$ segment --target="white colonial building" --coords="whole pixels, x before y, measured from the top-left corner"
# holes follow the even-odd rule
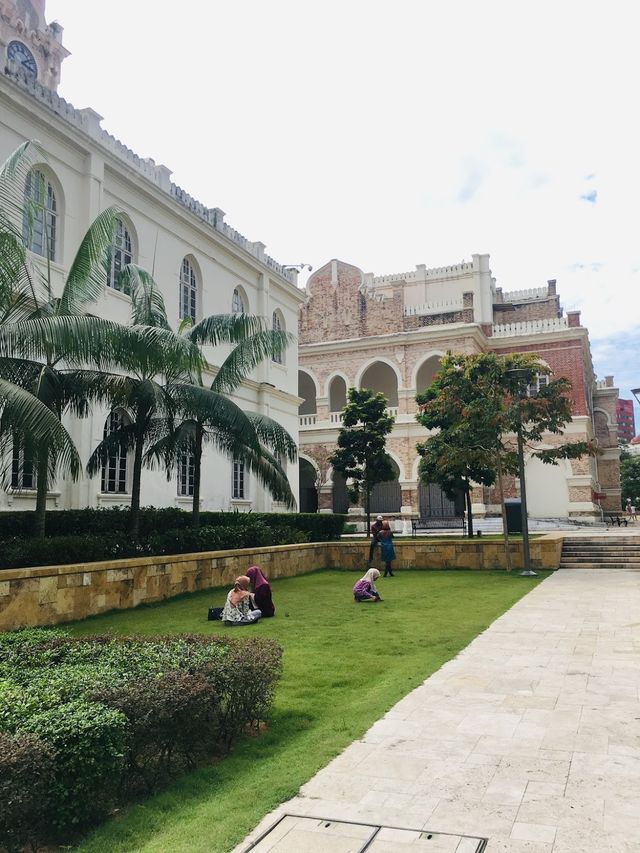
[[[243,312],[262,316],[275,326],[297,333],[298,308],[305,296],[297,287],[297,272],[272,260],[260,241],[250,241],[231,227],[220,208],[207,208],[171,181],[171,169],[140,157],[101,127],[101,117],[92,108],[76,109],[56,94],[62,61],[68,53],[62,45],[62,27],[44,23],[44,0],[0,0],[0,157],[2,161],[25,140],[38,140],[46,155],[35,169],[45,177],[50,235],[49,254],[55,284],[59,290],[84,233],[98,213],[114,204],[124,211],[116,233],[111,279],[93,313],[126,323],[130,313],[130,297],[114,288],[114,269],[132,261],[153,272],[176,328],[185,315],[198,319],[213,313]],[[267,414],[282,424],[298,440],[297,349],[293,344],[279,362],[264,362],[233,398],[244,410]],[[237,463],[206,450],[201,492],[203,509],[279,509]],[[115,459],[102,476],[78,481],[59,480],[50,496],[49,507],[75,508],[127,504],[131,470],[128,459]],[[162,472],[144,472],[141,501],[143,505],[187,507],[191,504],[189,466],[184,464],[169,483]],[[67,424],[85,462],[115,418],[127,418],[127,413],[96,410],[86,419]],[[32,508],[35,502],[34,481],[25,469],[13,488],[0,495],[0,508]],[[46,263],[47,243],[34,227],[30,248],[36,261]],[[298,465],[288,465],[293,492],[298,493]],[[207,352],[211,365],[219,364],[225,354],[221,348]],[[36,186],[27,181],[26,194]]]

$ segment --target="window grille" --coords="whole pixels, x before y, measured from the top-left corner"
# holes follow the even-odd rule
[[[12,470],[11,477],[11,487],[15,489],[36,489],[36,472],[33,460],[28,452],[25,455],[25,447],[24,442],[18,435],[14,435],[13,440]]]
[[[180,274],[180,319],[190,317],[195,324],[197,313],[197,279],[192,265],[186,257],[182,262]]]
[[[183,496],[194,496],[195,455],[191,452],[185,452],[180,454],[178,462],[178,495]]]
[[[127,454],[118,450],[109,456],[106,465],[102,466],[101,483],[101,491],[104,493],[127,494],[128,466]],[[112,411],[106,420],[103,435],[104,439],[118,430],[128,422],[120,411]]]
[[[241,500],[246,498],[245,479],[245,467],[244,462],[237,459],[233,461],[232,488],[232,498],[235,499]]]
[[[57,223],[57,203],[55,193],[51,183],[42,172],[35,170],[28,174],[25,186],[25,211],[23,217],[23,238],[28,249],[35,253],[52,261],[56,259]]]
[[[110,271],[108,281],[108,286],[130,296],[130,288],[129,284],[118,280],[120,272],[127,265],[133,263],[133,251],[131,235],[122,220],[118,219],[117,221],[111,253],[111,260]]]

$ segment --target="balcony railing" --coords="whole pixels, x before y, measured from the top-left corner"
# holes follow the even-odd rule
[[[299,424],[300,428],[305,428],[314,427],[323,422],[323,421],[319,419],[317,413],[307,414],[299,415]],[[336,412],[330,412],[328,418],[329,423],[334,426],[338,426],[342,423],[343,413],[340,411]],[[394,407],[388,407],[386,410],[387,413],[397,419],[399,411],[398,406]]]
[[[299,415],[299,426],[304,427],[315,426],[317,420],[317,416],[314,412],[313,414],[307,414]]]

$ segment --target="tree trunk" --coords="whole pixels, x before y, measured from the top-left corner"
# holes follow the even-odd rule
[[[506,570],[511,573],[512,570],[512,566],[507,518],[506,508],[504,495],[503,480],[502,466],[500,453],[498,453],[496,458],[497,464],[498,481],[501,495],[501,508],[505,546]]]
[[[37,490],[36,505],[34,516],[33,533],[33,538],[44,538],[45,534],[46,514],[46,507],[48,487],[48,471],[49,453],[47,448],[38,454],[37,461],[36,490]]]
[[[130,535],[133,541],[138,541],[139,537],[140,515],[140,500],[141,482],[142,462],[144,442],[144,433],[143,429],[139,427],[137,431],[134,459],[130,510]]]
[[[367,483],[365,486],[365,502],[366,524],[366,534],[370,536],[371,524],[370,502],[371,488]]]
[[[192,526],[199,529],[200,521],[200,496],[201,474],[202,447],[204,431],[202,424],[196,420],[196,426],[194,456],[194,487],[192,507]]]
[[[467,478],[465,488],[465,500],[467,512],[467,528],[469,537],[473,537],[473,523],[472,512],[471,497],[470,493],[471,491],[468,479]]]

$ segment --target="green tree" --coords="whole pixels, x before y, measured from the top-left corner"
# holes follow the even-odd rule
[[[469,535],[473,534],[470,494],[473,484],[492,485],[504,473],[516,473],[518,469],[517,447],[513,437],[520,433],[526,452],[548,464],[556,464],[561,459],[574,459],[595,451],[589,442],[568,442],[542,450],[538,446],[547,432],[562,436],[564,426],[571,421],[570,381],[566,378],[550,379],[550,370],[540,362],[538,355],[514,353],[503,357],[493,353],[473,355],[454,355],[450,353],[442,359],[440,370],[433,383],[416,397],[421,410],[416,418],[425,428],[438,431],[417,447],[421,456],[420,473],[425,482],[437,482],[451,498],[459,491],[465,495]]]
[[[165,467],[168,479],[174,474],[180,454],[193,454],[194,468],[194,484],[192,506],[193,527],[199,527],[201,468],[204,446],[208,445],[229,458],[243,462],[247,471],[251,471],[274,498],[294,509],[295,501],[282,461],[287,460],[293,462],[298,458],[296,442],[279,423],[268,416],[244,411],[228,397],[263,359],[278,357],[294,339],[290,333],[269,328],[263,319],[247,315],[214,315],[197,324],[183,323],[179,332],[198,345],[223,340],[232,345],[232,349],[219,367],[210,386],[204,385],[201,373],[191,373],[185,382],[173,381],[172,390],[177,418],[167,418],[158,430],[160,437],[147,450],[145,461],[152,466],[158,463]]]
[[[387,413],[387,401],[384,394],[367,389],[358,390],[351,387],[348,392],[348,402],[343,411],[342,424],[338,437],[336,450],[331,456],[330,460],[334,470],[339,472],[349,481],[348,490],[350,500],[355,503],[363,493],[368,530],[370,526],[370,503],[371,491],[376,484],[393,480],[394,470],[391,458],[385,449],[387,436],[393,429],[394,417]]]
[[[640,504],[640,455],[632,455],[628,450],[622,450],[620,457],[620,474],[622,506],[624,507],[629,498],[632,504],[637,508]]]

